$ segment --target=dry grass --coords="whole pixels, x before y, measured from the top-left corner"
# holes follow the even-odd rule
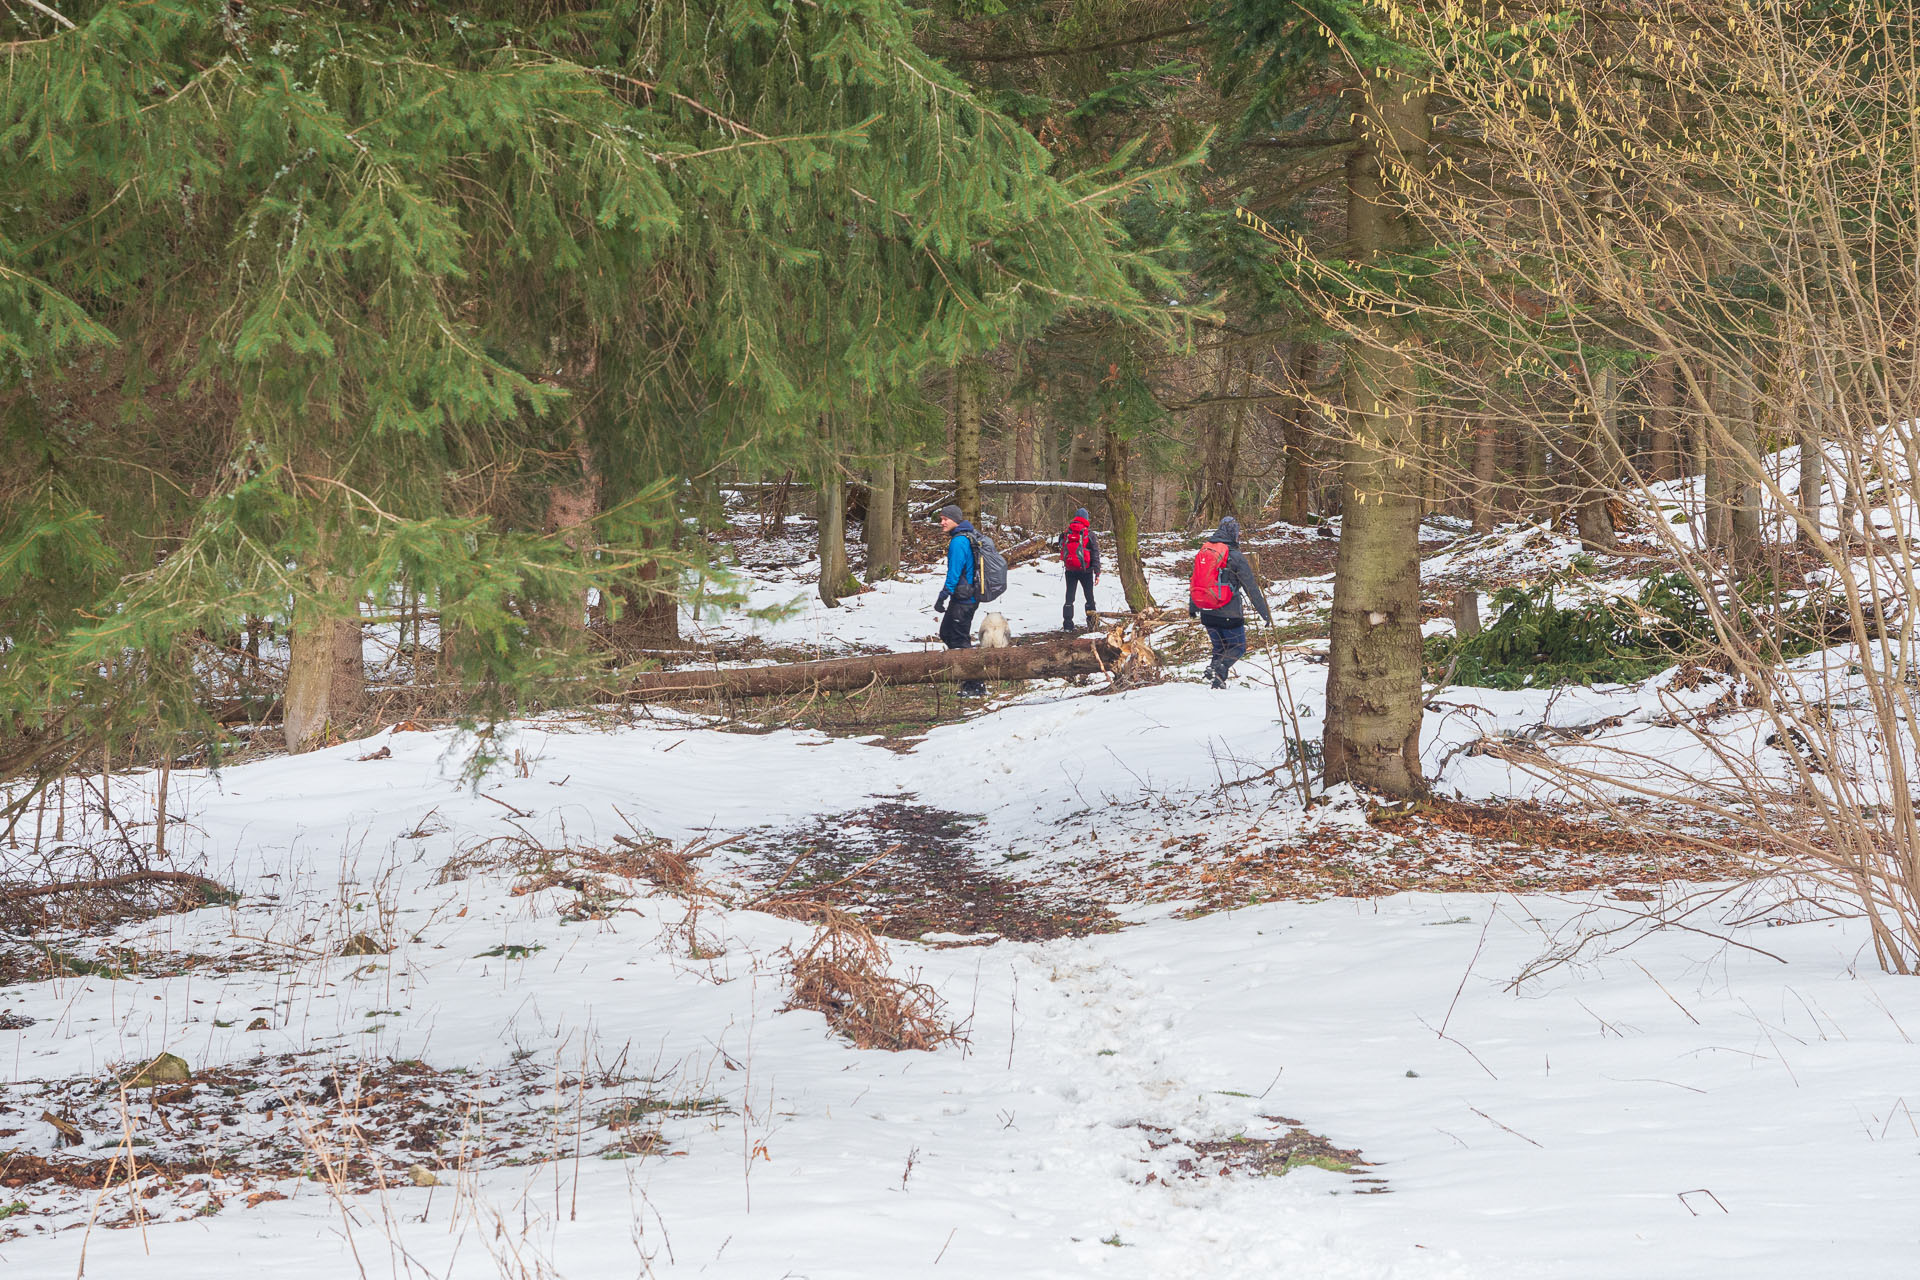
[[[806,950],[796,955],[788,950],[793,987],[786,1008],[821,1011],[831,1027],[861,1049],[932,1051],[946,1043],[966,1043],[965,1031],[947,1019],[943,1002],[928,984],[892,977],[886,947],[856,917],[823,904],[809,902],[806,914],[823,922]]]

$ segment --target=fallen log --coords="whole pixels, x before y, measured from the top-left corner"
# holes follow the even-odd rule
[[[623,701],[644,701],[664,694],[709,694],[742,697],[859,690],[869,686],[937,683],[976,679],[1030,680],[1065,677],[1112,669],[1123,655],[1105,636],[1086,635],[992,649],[938,650],[868,656],[761,667],[697,669],[643,673],[628,680],[619,697]]]
[[[1040,480],[1004,480],[982,479],[979,483],[982,492],[1027,493],[1053,493],[1065,491],[1104,493],[1107,485],[1098,481]],[[768,492],[782,487],[779,481],[731,481],[720,485],[720,489],[747,493]],[[934,479],[910,480],[908,489],[949,494],[956,488],[953,479]],[[813,481],[795,478],[786,487],[793,489],[810,489],[816,486]],[[848,488],[859,486],[857,481],[848,481]]]
[[[1107,486],[1101,482],[1010,480],[997,481],[981,480],[978,487],[982,494],[1000,494],[1075,495],[1087,499],[1105,499]],[[929,517],[941,507],[955,500],[957,492],[951,482],[941,482],[930,487],[940,495],[932,501],[922,503],[915,513],[915,518],[924,519]]]
[[[229,902],[238,900],[239,895],[219,882],[192,873],[160,870],[149,870],[98,879],[52,883],[0,890],[0,903],[11,904],[31,898],[62,893],[120,889],[148,883],[180,884],[197,889],[208,902]]]
[[[1004,551],[1003,555],[1009,567],[1035,559],[1054,549],[1054,537],[1040,534]]]

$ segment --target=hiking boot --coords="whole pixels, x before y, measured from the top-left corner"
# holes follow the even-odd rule
[[[1071,612],[1069,611],[1063,614],[1062,631],[1071,632],[1075,630],[1072,618]]]
[[[1221,674],[1217,672],[1210,672],[1208,678],[1208,682],[1211,688],[1215,690],[1223,690],[1228,686],[1225,677]]]

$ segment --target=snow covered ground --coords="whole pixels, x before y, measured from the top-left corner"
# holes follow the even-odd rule
[[[126,926],[110,941],[153,960],[145,977],[65,976],[0,988],[0,1056],[0,1149],[47,1159],[178,1161],[176,1175],[88,1188],[0,1178],[0,1259],[11,1276],[95,1275],[285,1276],[1131,1276],[1907,1276],[1920,1240],[1920,984],[1879,975],[1859,924],[1811,910],[1776,884],[1660,889],[1703,895],[1682,928],[1646,929],[1647,893],[1433,894],[1273,903],[1190,917],[1177,901],[1102,900],[1130,927],[1094,936],[957,946],[891,941],[892,966],[937,988],[969,1042],[902,1054],[852,1049],[814,1012],[786,1010],[789,957],[813,935],[809,925],[752,910],[747,858],[722,851],[701,861],[715,897],[691,899],[615,880],[637,896],[590,903],[579,876],[544,873],[536,847],[607,850],[643,831],[682,842],[753,829],[773,834],[889,799],[979,816],[969,838],[978,863],[1101,893],[1074,869],[1098,855],[1143,866],[1163,861],[1163,834],[1206,833],[1216,851],[1365,820],[1353,805],[1299,811],[1284,774],[1222,790],[1282,760],[1290,731],[1263,676],[1250,669],[1223,695],[1180,681],[1111,695],[1041,687],[900,749],[806,732],[736,733],[672,715],[613,727],[555,720],[520,727],[478,792],[459,784],[460,747],[448,734],[404,732],[204,777],[174,774],[175,846],[243,901]],[[1429,767],[1471,737],[1534,722],[1645,712],[1648,691],[1476,695],[1479,710],[1429,717]],[[165,1050],[181,1055],[202,1080],[174,1105],[111,1084],[110,1071]],[[1454,753],[1442,780],[1465,795],[1505,795],[1523,784],[1495,759]],[[1348,1170],[1262,1161],[1305,1132],[1368,1163]],[[902,622],[925,582],[863,596],[870,617]],[[326,1169],[371,1149],[384,1188],[350,1175],[331,1192]],[[1318,668],[1298,654],[1288,669],[1312,727]],[[44,1112],[78,1126],[83,1145],[65,1150]],[[393,1120],[397,1098],[428,1118],[416,1132]],[[356,933],[392,951],[339,956]]]

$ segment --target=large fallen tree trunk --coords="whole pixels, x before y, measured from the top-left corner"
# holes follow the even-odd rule
[[[620,696],[623,701],[643,701],[657,696],[679,694],[709,694],[739,697],[781,695],[818,691],[850,691],[878,685],[924,684],[975,679],[1036,679],[1057,678],[1113,669],[1123,653],[1104,636],[1079,636],[993,649],[938,650],[870,656],[763,667],[694,669],[644,673],[627,681]]]
[[[1108,487],[1102,482],[1080,482],[1045,480],[1011,480],[993,481],[983,480],[978,484],[982,494],[1038,494],[1047,495],[1070,494],[1089,499],[1104,499]],[[927,518],[944,505],[956,499],[957,491],[951,482],[940,482],[932,488],[940,496],[918,508],[917,518]],[[927,487],[916,483],[915,489]]]

